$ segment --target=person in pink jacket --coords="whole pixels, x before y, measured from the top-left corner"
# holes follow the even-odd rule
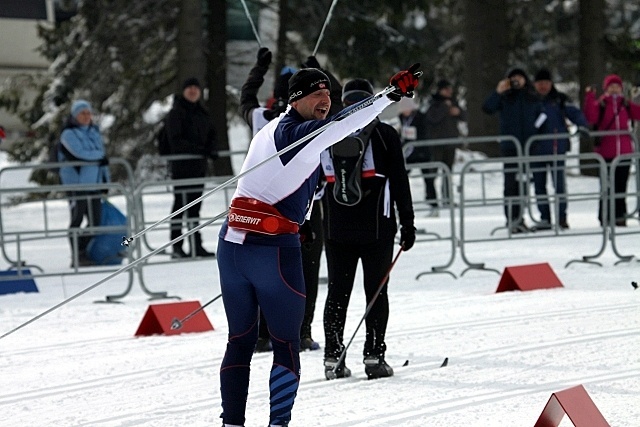
[[[640,105],[629,101],[623,96],[623,81],[617,74],[610,74],[604,78],[603,85],[604,93],[600,97],[596,97],[595,89],[591,87],[586,88],[583,108],[587,121],[599,131],[630,131],[629,125],[631,120],[640,120]],[[600,136],[593,150],[603,157],[608,165],[619,155],[635,152],[631,136],[626,133]],[[625,194],[630,170],[630,162],[622,162],[616,167],[614,181],[614,194],[619,195]],[[615,226],[626,226],[626,202],[624,196],[615,199]],[[608,204],[604,208],[600,206],[598,219],[602,225],[606,225],[603,218],[603,212],[608,212]]]

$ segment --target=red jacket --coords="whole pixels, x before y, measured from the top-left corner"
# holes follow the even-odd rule
[[[629,130],[629,120],[640,120],[640,105],[627,101],[621,96],[616,97],[606,94],[596,100],[594,92],[586,92],[583,107],[586,119],[590,124],[597,125],[597,131]],[[600,144],[594,148],[595,152],[600,154],[604,158],[610,160],[621,154],[628,154],[634,151],[631,137],[628,135],[610,135],[600,137]],[[605,106],[601,116],[600,107],[601,103]],[[628,108],[624,105],[628,103]]]

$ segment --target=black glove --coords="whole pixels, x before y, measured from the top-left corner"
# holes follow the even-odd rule
[[[316,237],[311,225],[311,222],[307,220],[300,226],[299,231],[300,241],[303,246],[310,246],[314,241]]]
[[[400,244],[402,247],[403,251],[407,251],[412,248],[415,242],[416,238],[416,228],[413,226],[402,226],[400,233]]]
[[[581,126],[579,126],[574,134],[575,136],[576,134],[579,135],[580,137],[589,138],[590,136],[590,131],[588,128]]]
[[[390,84],[394,89],[394,91],[387,95],[392,101],[398,101],[403,97],[407,97],[412,98],[414,95],[414,91],[417,87],[419,83],[419,78],[422,74],[422,71],[419,71],[420,64],[416,63],[407,70],[401,71],[392,76],[390,80]]]
[[[109,164],[109,160],[106,156],[99,160],[99,166],[108,166]]]
[[[268,48],[264,47],[263,47],[258,50],[257,57],[257,65],[261,67],[269,67],[271,63],[272,59],[272,54]]]
[[[303,68],[314,68],[321,69],[321,67],[316,57],[314,56],[309,56],[305,62],[302,65]]]

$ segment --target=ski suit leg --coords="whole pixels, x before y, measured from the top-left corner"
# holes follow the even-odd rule
[[[273,364],[270,376],[270,425],[286,425],[291,419],[291,412],[299,385],[300,369],[300,330],[304,313],[306,299],[300,247],[263,247],[263,253],[266,248],[269,264],[261,264],[260,269],[252,268],[252,282],[256,283],[258,302],[267,322],[273,349]]]
[[[392,236],[391,238],[378,240],[374,243],[362,246],[360,255],[362,260],[364,287],[367,305],[370,303],[388,270],[392,262],[394,241]],[[366,332],[366,337],[363,355],[384,356],[386,350],[385,337],[389,314],[389,303],[387,290],[387,286],[389,279],[387,278],[386,282],[376,300],[365,320]]]
[[[229,341],[221,369],[221,391],[223,402],[223,418],[225,423],[243,425],[249,379],[249,366],[257,338],[258,305],[262,311],[269,326],[274,352],[270,381],[271,408],[270,423],[276,425],[285,425],[291,420],[291,412],[299,384],[300,366],[299,358],[300,328],[304,312],[305,294],[300,248],[234,244],[220,239],[218,260],[224,304],[229,324]]]
[[[229,329],[227,348],[221,366],[220,373],[221,395],[223,412],[221,416],[226,424],[244,425],[250,374],[250,365],[257,337],[258,309],[258,304],[254,289],[251,283],[235,265],[235,250],[237,245],[220,239],[218,247],[218,265],[223,301]]]
[[[303,270],[306,293],[306,299],[305,312],[301,329],[300,338],[306,337],[311,338],[311,325],[313,321],[316,304],[318,289],[319,273],[321,256],[323,249],[323,243],[324,239],[322,221],[322,203],[315,200],[310,221],[315,237],[314,241],[309,245],[303,245],[302,250],[302,256]]]
[[[326,240],[325,245],[328,273],[328,292],[324,310],[325,354],[325,358],[332,357],[338,358],[343,350],[343,338],[348,306],[354,282],[359,255],[357,249],[357,245],[344,244],[331,240]]]
[[[259,327],[259,337],[262,338],[266,339],[270,339],[270,337],[266,320],[264,317],[264,315],[261,310],[260,314]]]

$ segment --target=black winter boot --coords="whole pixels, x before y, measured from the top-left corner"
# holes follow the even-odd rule
[[[273,350],[272,345],[272,344],[269,338],[265,338],[259,337],[257,341],[256,346],[254,352],[256,353],[269,352]]]
[[[181,246],[173,246],[173,251],[171,255],[171,258],[176,259],[184,258],[188,258],[190,254],[185,253]]]
[[[300,345],[300,351],[312,351],[320,349],[320,344],[312,339],[309,335],[305,337],[301,338]]]
[[[338,366],[338,358],[329,357],[324,359],[325,375],[326,379],[329,380],[341,378],[346,378],[351,376],[351,370],[345,366],[344,358]]]
[[[198,257],[215,257],[215,253],[206,251],[202,245],[202,238],[200,233],[199,232],[194,234],[195,240],[195,255]]]
[[[365,372],[367,375],[368,379],[375,379],[393,376],[394,372],[392,368],[387,364],[383,356],[366,356],[363,361],[365,365]]]

